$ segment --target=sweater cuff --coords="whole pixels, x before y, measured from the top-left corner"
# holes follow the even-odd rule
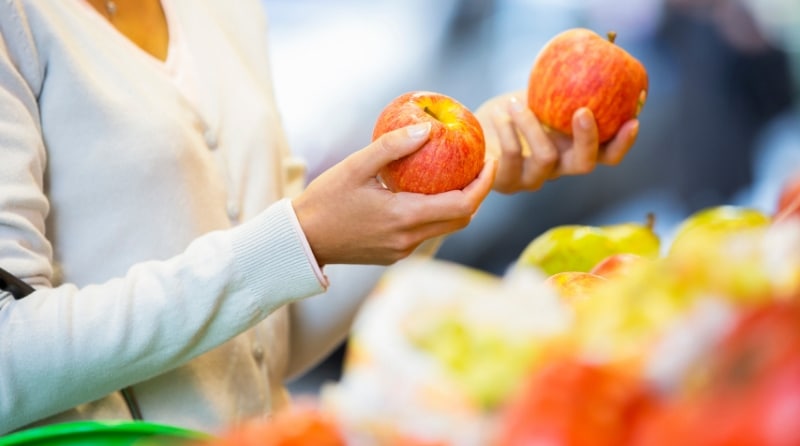
[[[309,257],[310,248],[304,234],[301,231],[289,199],[282,199],[255,217],[243,223],[232,230],[232,241],[236,264],[247,286],[258,296],[266,296],[283,301],[293,301],[324,292],[327,286],[327,281],[322,274],[314,256]]]

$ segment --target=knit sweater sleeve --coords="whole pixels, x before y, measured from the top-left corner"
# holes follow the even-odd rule
[[[23,9],[11,0],[0,7],[0,195],[0,265],[35,286],[36,291],[20,301],[0,292],[0,434],[172,369],[222,343],[260,321],[279,306],[324,291],[304,251],[303,234],[296,231],[290,201],[282,200],[235,229],[215,231],[195,239],[184,252],[165,260],[137,263],[122,276],[81,288],[69,283],[54,286],[51,247],[44,227],[49,209],[45,181],[47,157],[39,124],[37,101],[44,68],[37,66],[34,42],[25,25]]]

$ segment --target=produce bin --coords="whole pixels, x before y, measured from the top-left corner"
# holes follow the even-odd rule
[[[172,426],[140,421],[80,421],[56,424],[28,429],[0,437],[0,446],[45,446],[49,445],[68,446],[72,445],[89,446],[126,446],[130,445],[141,446],[181,445],[198,444],[212,437],[208,434]]]

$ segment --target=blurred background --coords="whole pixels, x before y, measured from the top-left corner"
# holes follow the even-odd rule
[[[534,237],[554,226],[564,224],[605,224],[644,220],[648,211],[656,214],[656,230],[666,242],[678,222],[697,209],[720,204],[743,204],[771,212],[781,183],[800,168],[800,114],[796,105],[800,83],[800,3],[796,0],[441,0],[339,0],[263,0],[271,27],[269,36],[276,94],[292,149],[306,159],[312,176],[370,142],[374,119],[392,98],[410,90],[433,90],[452,96],[473,109],[497,94],[526,89],[529,70],[540,48],[558,32],[581,25],[602,34],[612,29],[618,33],[616,42],[640,60],[648,70],[650,85],[637,143],[619,167],[601,167],[586,176],[561,178],[532,193],[490,195],[469,227],[447,238],[437,256],[501,275]],[[337,379],[343,348],[290,388],[297,393],[314,392],[322,381]]]

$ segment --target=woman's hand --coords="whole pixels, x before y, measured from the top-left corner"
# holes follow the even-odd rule
[[[389,191],[376,178],[381,167],[418,149],[428,138],[431,125],[421,124],[395,130],[384,135],[363,149],[351,155],[316,178],[292,203],[303,230],[320,265],[342,263],[373,264],[391,264],[407,256],[425,240],[457,231],[467,225],[483,200],[491,190],[495,178],[496,161],[488,159],[479,177],[464,189],[433,195]]]
[[[562,176],[588,174],[599,164],[614,165],[620,163],[636,140],[639,124],[635,118],[624,124],[612,140],[604,144],[599,143],[596,123],[590,109],[580,109],[573,115],[573,138],[545,128],[524,103],[525,92],[516,92],[492,98],[479,107],[475,113],[483,127],[486,140],[487,157],[496,158],[499,162],[494,188],[498,192],[509,194],[521,191],[533,191],[539,189],[545,182]]]

